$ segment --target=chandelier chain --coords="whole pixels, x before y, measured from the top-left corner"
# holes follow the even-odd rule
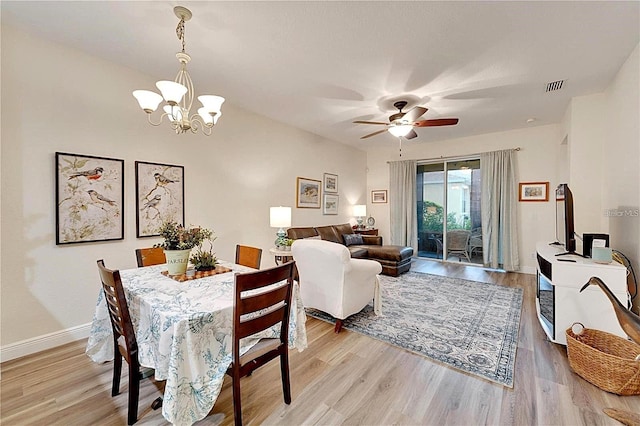
[[[182,17],[176,29],[176,34],[179,40],[181,41],[182,45],[182,52],[185,53],[185,21]]]

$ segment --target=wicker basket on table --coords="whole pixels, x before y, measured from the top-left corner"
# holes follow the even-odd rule
[[[571,367],[578,375],[603,390],[620,395],[640,395],[640,345],[634,343],[618,336],[605,332],[593,329],[588,329],[578,322],[573,325],[582,326],[582,332],[574,333],[573,326],[566,330],[568,360]]]

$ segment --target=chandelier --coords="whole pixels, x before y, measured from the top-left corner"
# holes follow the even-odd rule
[[[222,97],[213,95],[201,95],[196,98],[204,105],[194,114],[190,113],[194,97],[194,89],[192,80],[186,67],[191,58],[185,51],[185,41],[184,32],[185,22],[191,19],[192,15],[191,11],[181,6],[176,6],[173,11],[180,20],[176,29],[176,34],[182,45],[182,51],[175,54],[180,64],[180,68],[174,81],[159,81],[155,84],[161,94],[146,90],[133,90],[133,95],[137,100],[140,106],[147,114],[149,123],[154,126],[159,126],[167,116],[171,126],[177,134],[184,133],[189,130],[193,133],[197,133],[199,129],[207,136],[211,135],[212,129],[222,114],[221,109],[222,103],[226,100]],[[164,112],[160,117],[159,121],[154,122],[151,116],[163,100],[167,103],[163,107]]]

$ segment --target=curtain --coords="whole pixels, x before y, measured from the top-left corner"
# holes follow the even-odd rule
[[[515,149],[507,150],[491,152],[481,154],[481,177],[482,183],[481,210],[483,234],[483,254],[485,267],[497,268],[501,267],[507,271],[519,270],[518,236],[517,229],[517,209],[518,191],[516,183],[516,172]]]
[[[417,164],[416,160],[405,160],[407,161],[390,162],[390,188],[389,192],[390,210],[390,234],[391,244],[412,247],[417,255],[418,250],[417,233],[417,221],[416,186]]]

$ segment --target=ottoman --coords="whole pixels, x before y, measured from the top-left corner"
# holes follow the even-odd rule
[[[411,258],[413,254],[413,248],[409,247],[393,245],[375,246],[367,245],[368,257],[369,259],[378,261],[382,267],[382,274],[393,276],[397,276],[410,270],[411,264]]]

